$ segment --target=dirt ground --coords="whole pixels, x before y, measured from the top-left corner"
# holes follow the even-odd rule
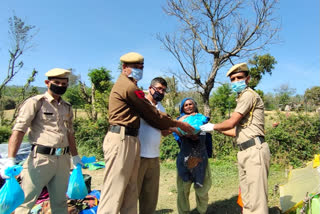
[[[240,214],[242,209],[237,205],[238,191],[238,180],[236,167],[233,167],[225,171],[220,168],[213,167],[211,168],[212,174],[212,186],[209,192],[209,204],[207,214]],[[161,164],[159,197],[156,211],[155,214],[163,214],[170,213],[174,214],[178,213],[176,207],[177,190],[176,189],[176,168],[162,165]],[[273,176],[271,172],[269,179],[269,193],[271,197],[269,197],[269,214],[276,214],[280,213],[278,206],[279,206],[278,196],[272,196],[272,190],[274,186],[273,180],[280,180],[276,177],[280,174],[276,172]],[[94,170],[96,171],[90,171],[86,169],[83,169],[83,174],[87,174],[91,175],[91,189],[101,190],[103,178],[104,169]],[[196,214],[196,201],[193,186],[190,192],[190,206],[192,210],[191,214]]]

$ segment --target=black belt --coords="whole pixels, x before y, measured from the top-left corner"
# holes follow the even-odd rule
[[[40,145],[32,145],[31,150],[32,152],[35,148],[35,152],[38,153],[43,154],[54,155],[58,156],[63,155],[69,153],[69,145],[68,147],[58,148],[49,147]]]
[[[136,136],[138,135],[139,129],[131,128],[127,127],[123,127],[125,128],[125,135]],[[116,133],[120,133],[121,127],[122,126],[116,125],[110,125],[109,130],[111,132]]]
[[[255,140],[257,138],[259,138],[260,142],[262,143],[266,142],[264,141],[264,137],[263,136],[259,136],[254,138],[253,138],[240,144],[238,144],[238,146],[240,150],[241,151],[245,150],[255,145],[256,145]]]

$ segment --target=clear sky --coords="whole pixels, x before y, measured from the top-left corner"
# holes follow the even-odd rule
[[[157,33],[171,32],[175,30],[176,23],[174,18],[165,15],[161,7],[165,5],[165,0],[90,0],[56,0],[52,1],[46,0],[2,0],[0,6],[0,81],[4,80],[7,70],[9,56],[7,51],[10,44],[8,34],[8,18],[15,15],[25,20],[27,24],[35,25],[39,31],[33,41],[34,47],[23,55],[24,67],[10,84],[21,85],[25,83],[33,68],[39,71],[34,85],[43,86],[45,78],[44,73],[54,67],[69,68],[75,69],[76,73],[81,75],[81,79],[87,82],[87,74],[89,69],[97,68],[103,66],[112,71],[115,82],[119,74],[118,67],[120,55],[132,51],[141,53],[145,58],[144,78],[137,84],[146,88],[153,77],[166,75],[169,69],[174,70],[180,69],[170,53],[161,48],[161,44],[156,38]],[[298,94],[303,94],[306,89],[320,85],[320,69],[319,64],[320,58],[319,9],[319,0],[282,0],[279,5],[279,15],[282,25],[280,36],[282,43],[272,45],[267,52],[258,52],[259,56],[269,52],[278,62],[271,76],[266,75],[257,87],[265,92],[274,92],[274,88],[287,83],[290,88],[295,88]],[[228,68],[224,68],[218,81],[228,82],[228,79],[222,77]]]

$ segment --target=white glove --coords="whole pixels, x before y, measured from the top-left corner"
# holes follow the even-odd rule
[[[216,124],[208,123],[207,124],[200,126],[201,131],[206,132],[210,132],[214,131],[214,125]]]
[[[15,160],[16,162],[15,158],[11,157],[10,158],[6,158],[3,162],[4,162],[3,166],[2,166],[0,171],[1,177],[4,179],[6,179],[11,178],[5,174],[5,170],[9,167],[11,167],[15,165]]]
[[[78,156],[80,155],[75,155],[77,156],[72,156],[72,160],[74,167],[76,167],[78,163],[79,164],[83,166],[83,164],[80,157]]]

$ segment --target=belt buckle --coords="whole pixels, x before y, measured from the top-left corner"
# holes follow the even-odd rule
[[[62,155],[63,151],[62,148],[56,148],[55,153],[56,156],[58,156]]]

